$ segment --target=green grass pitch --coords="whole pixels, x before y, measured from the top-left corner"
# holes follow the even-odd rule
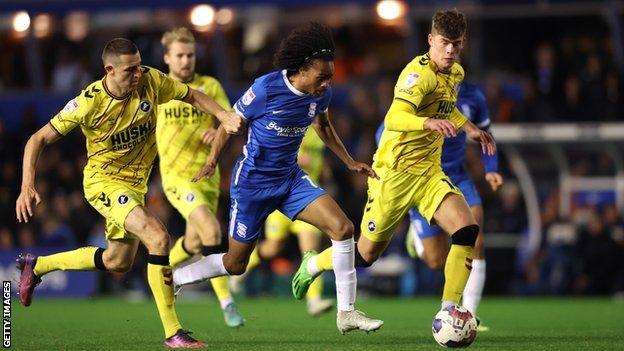
[[[315,319],[307,316],[304,303],[284,298],[253,298],[239,299],[238,304],[247,321],[247,326],[236,330],[229,329],[224,325],[218,304],[213,297],[196,300],[181,300],[178,304],[178,314],[185,328],[193,330],[195,337],[208,343],[210,350],[358,350],[442,350],[431,337],[431,320],[438,308],[438,300],[431,298],[400,299],[396,298],[359,299],[358,307],[370,315],[385,320],[382,330],[369,335],[355,331],[343,336],[336,329],[334,312]],[[522,299],[485,297],[479,314],[492,331],[479,333],[471,350],[624,350],[624,303],[608,299]],[[100,298],[85,300],[47,300],[35,298],[32,305],[26,309],[14,300],[12,311],[12,350],[164,350],[161,326],[151,301],[136,303],[110,298]]]

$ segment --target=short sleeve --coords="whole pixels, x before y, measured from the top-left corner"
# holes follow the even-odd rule
[[[81,94],[67,102],[63,109],[56,114],[50,121],[51,126],[61,135],[65,135],[68,133],[74,128],[78,126],[88,126],[91,118],[92,111],[93,111],[97,100],[93,97],[87,97],[84,90]]]
[[[163,104],[168,102],[171,100],[183,100],[188,95],[190,88],[185,84],[181,82],[175,80],[164,74],[164,73],[153,68],[149,68],[148,74],[151,74],[154,79],[155,79],[158,90],[158,99],[157,104]]]
[[[402,72],[398,79],[394,92],[394,98],[406,101],[413,106],[417,111],[424,96],[434,91],[436,84],[436,79],[433,73],[426,70],[415,71],[409,64]]]
[[[243,95],[234,105],[234,109],[239,115],[248,120],[253,120],[262,117],[266,111],[266,91],[263,85],[257,80]]]

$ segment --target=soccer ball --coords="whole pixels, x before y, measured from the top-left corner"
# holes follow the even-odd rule
[[[460,306],[450,306],[437,313],[433,320],[432,327],[433,338],[442,346],[451,348],[466,347],[472,344],[476,337],[477,333],[477,324],[476,320],[468,310]]]

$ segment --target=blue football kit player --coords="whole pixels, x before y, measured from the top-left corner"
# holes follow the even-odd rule
[[[465,132],[460,132],[454,137],[446,138],[443,145],[442,160],[443,170],[453,183],[462,193],[481,229],[476,240],[471,273],[463,293],[462,305],[475,315],[481,298],[485,279],[485,266],[483,236],[483,210],[479,194],[464,165],[467,142]],[[432,269],[443,269],[448,251],[448,237],[439,226],[431,224],[414,208],[409,211],[410,227],[407,237],[407,246],[412,256],[417,256],[422,260]],[[485,97],[483,93],[476,85],[464,82],[460,85],[457,106],[464,116],[484,131],[490,132],[490,120]],[[481,151],[481,157],[484,167],[486,180],[494,191],[502,185],[503,179],[498,170],[498,154],[490,155]],[[376,135],[378,143],[384,128],[383,122],[378,129]],[[480,330],[484,331],[486,327],[480,326]]]
[[[331,238],[337,264],[335,269],[337,300],[337,327],[341,333],[356,329],[371,331],[379,329],[384,322],[369,318],[354,308],[356,285],[356,272],[354,266],[354,226],[334,200],[299,167],[297,160],[300,145],[308,127],[312,125],[325,144],[353,171],[371,177],[376,177],[375,172],[366,164],[354,161],[336,134],[328,116],[328,108],[332,94],[330,82],[334,72],[333,55],[334,46],[330,31],[322,24],[313,23],[295,30],[284,40],[275,56],[274,64],[279,70],[259,77],[235,104],[234,109],[245,120],[248,128],[247,141],[232,173],[230,192],[229,248],[227,253],[210,255],[195,263],[174,271],[174,285],[182,286],[222,275],[239,275],[245,272],[250,256],[264,228],[264,222],[269,214],[277,209],[292,220],[299,219],[315,226]],[[219,127],[207,163],[194,179],[211,176],[216,167],[218,156],[229,136]]]

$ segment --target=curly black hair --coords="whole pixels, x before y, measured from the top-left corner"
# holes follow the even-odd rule
[[[451,10],[444,10],[438,11],[433,15],[432,22],[431,33],[439,34],[450,39],[457,39],[462,37],[466,34],[467,24],[464,14],[456,9]]]
[[[282,41],[278,50],[274,56],[273,64],[278,69],[285,69],[292,72],[308,67],[312,63],[313,59],[320,59],[330,61],[334,60],[334,42],[329,28],[321,23],[315,22],[310,22],[309,24],[295,29]]]

